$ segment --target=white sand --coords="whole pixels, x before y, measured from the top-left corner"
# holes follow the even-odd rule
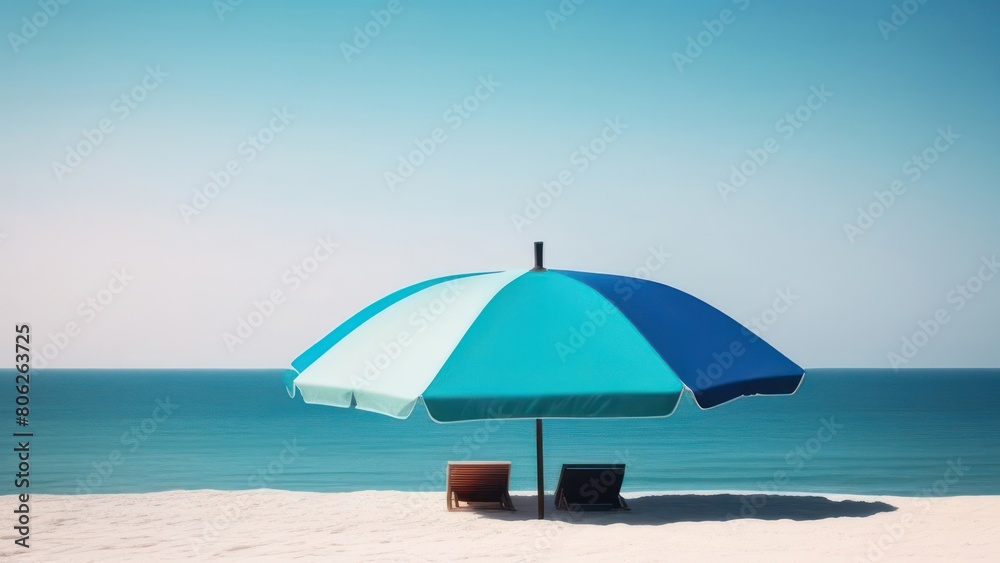
[[[551,509],[551,496],[547,500],[547,521],[535,521],[535,497],[515,495],[516,512],[446,512],[444,493],[361,492],[355,493],[302,493],[262,490],[237,492],[191,491],[128,495],[32,496],[30,550],[15,547],[11,527],[14,496],[0,496],[1,559],[44,561],[175,560],[180,558],[305,559],[388,561],[436,560],[641,561],[709,561],[713,560],[808,561],[976,560],[1000,561],[1000,497],[949,497],[924,499],[835,495],[748,497],[712,493],[647,495],[630,494],[631,512],[571,514]],[[755,518],[724,519],[742,512]]]

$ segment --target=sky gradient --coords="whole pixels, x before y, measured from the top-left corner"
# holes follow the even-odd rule
[[[1000,132],[1000,5],[984,1],[802,3],[789,1],[567,2],[264,2],[72,2],[62,5],[19,0],[0,4],[3,133],[0,137],[0,310],[6,323],[30,323],[52,367],[282,367],[358,309],[401,286],[452,273],[531,267],[531,241],[544,240],[549,267],[645,276],[692,293],[745,324],[804,368],[873,366],[932,367],[1000,366],[1000,278],[991,259],[1000,252],[1000,177],[995,162]],[[256,310],[268,311],[265,321],[234,345],[240,322]]]

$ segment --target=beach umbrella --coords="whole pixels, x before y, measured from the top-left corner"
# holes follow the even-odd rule
[[[529,270],[460,274],[428,280],[394,292],[355,314],[295,359],[283,379],[292,398],[298,392],[307,403],[356,408],[406,419],[420,400],[437,423],[503,418],[536,419],[539,518],[543,517],[542,418],[661,417],[674,413],[685,387],[691,390],[698,406],[707,409],[742,396],[791,394],[800,386],[804,370],[729,316],[687,293],[653,281],[625,276],[543,268],[542,243],[535,243],[535,267]]]

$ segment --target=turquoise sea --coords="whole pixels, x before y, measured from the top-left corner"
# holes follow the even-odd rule
[[[53,370],[36,372],[32,377],[29,425],[25,430],[14,424],[14,371],[0,372],[10,383],[0,388],[0,418],[9,430],[0,465],[12,478],[17,465],[11,432],[30,430],[30,492],[63,494],[147,492],[180,489],[246,489],[262,487],[303,491],[444,490],[443,468],[448,460],[512,460],[512,489],[529,491],[535,487],[534,421],[484,421],[441,425],[431,421],[421,406],[405,421],[365,412],[307,404],[287,396],[278,370]],[[704,412],[687,396],[673,417],[658,419],[546,420],[544,426],[547,489],[554,488],[560,464],[574,462],[626,462],[625,490],[754,490],[907,495],[1000,495],[1000,370],[815,370],[810,370],[795,396],[745,398]],[[0,494],[14,493],[13,479],[4,478]]]

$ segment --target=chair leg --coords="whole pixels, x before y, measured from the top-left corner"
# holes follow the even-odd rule
[[[568,510],[568,506],[566,500],[565,495],[561,495],[556,501],[556,505],[557,509],[566,510]]]
[[[505,492],[503,496],[503,500],[500,505],[507,510],[512,511],[516,511],[509,493]]]

